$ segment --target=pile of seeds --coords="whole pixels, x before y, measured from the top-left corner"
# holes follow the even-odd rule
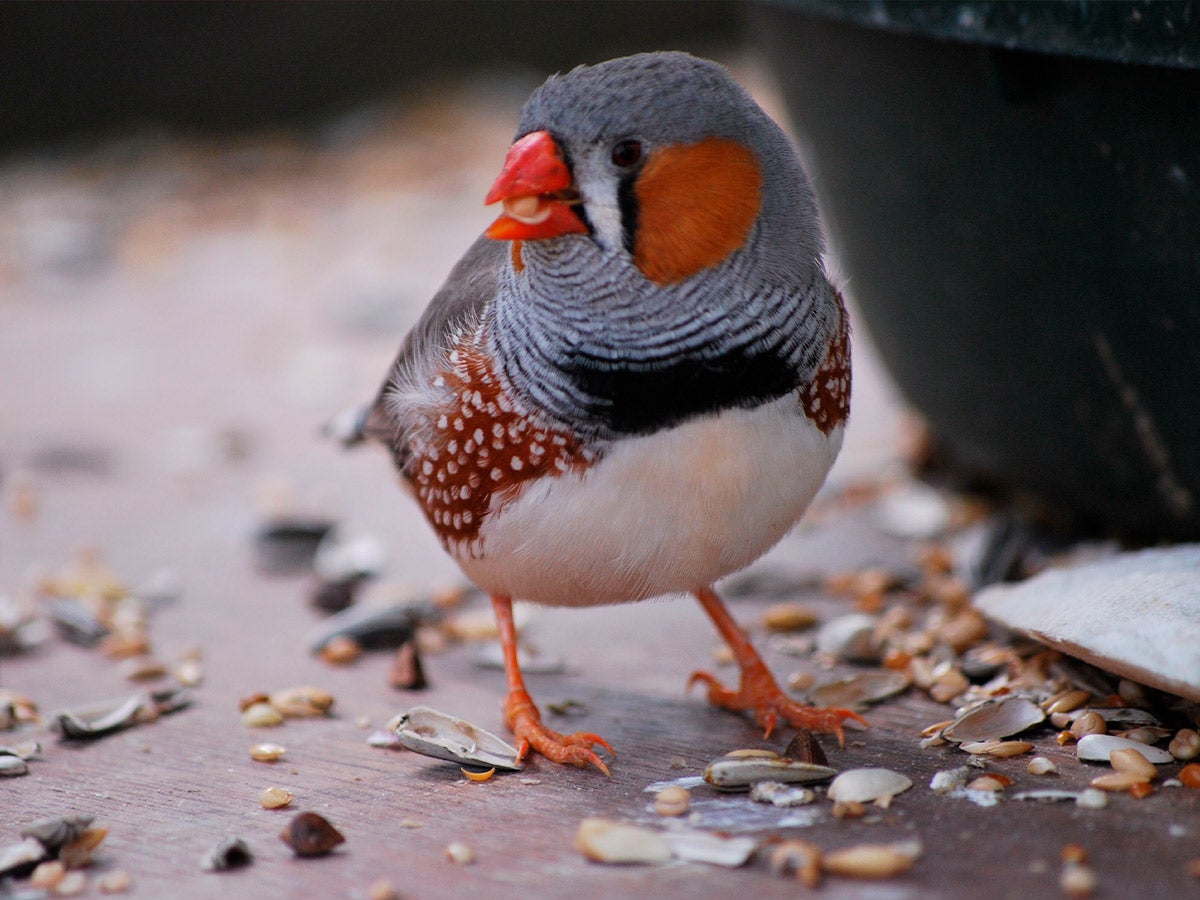
[[[29,887],[37,892],[48,891],[60,896],[73,896],[85,893],[90,885],[86,870],[95,851],[107,836],[107,828],[92,826],[93,817],[78,815],[37,820],[22,828],[20,841],[0,848],[0,886],[8,879],[28,880]],[[95,886],[103,893],[123,893],[132,887],[132,878],[122,870],[110,870],[94,880]]]

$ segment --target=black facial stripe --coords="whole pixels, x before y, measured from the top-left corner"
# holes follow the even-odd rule
[[[578,359],[564,369],[584,401],[587,414],[602,430],[622,434],[648,434],[698,416],[729,408],[751,408],[786,395],[797,388],[797,373],[788,361],[773,352],[752,354],[743,348],[713,359],[689,358],[650,371],[637,371],[626,368],[604,367]]]
[[[617,197],[621,217],[623,246],[628,253],[633,254],[635,246],[639,212],[637,197],[634,189],[636,182],[637,172],[630,172],[621,178],[618,184]]]

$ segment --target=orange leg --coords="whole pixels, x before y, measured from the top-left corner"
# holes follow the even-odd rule
[[[725,687],[709,672],[699,671],[692,674],[688,687],[700,681],[708,685],[708,699],[711,704],[735,711],[749,710],[768,737],[780,717],[794,726],[819,732],[836,734],[840,744],[844,745],[843,722],[848,718],[866,724],[863,718],[850,710],[814,707],[799,703],[785,696],[746,635],[733,619],[716,593],[710,587],[697,591],[695,595],[731,649],[741,672],[739,688],[735,691]]]
[[[593,765],[606,775],[611,775],[608,767],[591,748],[596,744],[616,756],[610,745],[599,735],[580,732],[564,735],[542,725],[540,713],[527,691],[518,662],[516,632],[512,614],[511,597],[493,596],[492,600],[502,647],[508,684],[508,694],[502,706],[506,723],[518,741],[518,760],[524,759],[531,749],[554,762],[584,767]]]

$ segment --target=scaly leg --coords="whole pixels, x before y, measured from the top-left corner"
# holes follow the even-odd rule
[[[516,631],[513,619],[511,597],[493,596],[492,600],[502,648],[508,685],[508,693],[503,704],[504,720],[518,742],[518,761],[523,760],[531,749],[554,762],[584,767],[593,765],[609,777],[610,770],[591,748],[596,744],[616,756],[610,745],[599,735],[580,732],[564,735],[542,725],[540,713],[526,689],[518,661]]]
[[[708,699],[711,704],[734,711],[751,710],[755,720],[769,737],[780,717],[794,726],[818,732],[836,734],[840,744],[844,744],[843,721],[850,719],[866,724],[863,718],[850,710],[814,707],[799,703],[785,696],[746,635],[733,619],[716,593],[710,587],[697,591],[695,595],[732,651],[741,672],[739,688],[735,691],[725,687],[709,672],[699,671],[692,674],[688,687],[700,681],[708,685]]]

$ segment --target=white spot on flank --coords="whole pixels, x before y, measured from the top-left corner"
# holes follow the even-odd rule
[[[503,476],[503,472],[498,468],[492,468],[490,472],[490,476],[493,481],[499,481]]]
[[[422,473],[427,476],[431,474],[433,470],[432,463],[428,460],[424,460],[422,463]]]
[[[529,446],[529,451],[531,455],[536,456],[540,456],[545,452],[543,446],[535,442]]]
[[[492,429],[492,433],[494,437],[499,438],[504,436],[505,430],[504,426],[498,422],[493,425]]]
[[[523,463],[521,459],[517,456],[513,456],[510,460],[510,464],[511,468],[515,471],[520,471],[523,467]]]
[[[477,444],[483,444],[485,439],[484,433],[481,428],[476,428],[473,435],[474,439]]]
[[[437,424],[437,428],[440,430],[445,430],[448,426],[448,417],[444,414],[439,417]]]
[[[460,432],[464,430],[464,423],[462,418],[456,418],[453,423],[453,426],[455,430]]]

